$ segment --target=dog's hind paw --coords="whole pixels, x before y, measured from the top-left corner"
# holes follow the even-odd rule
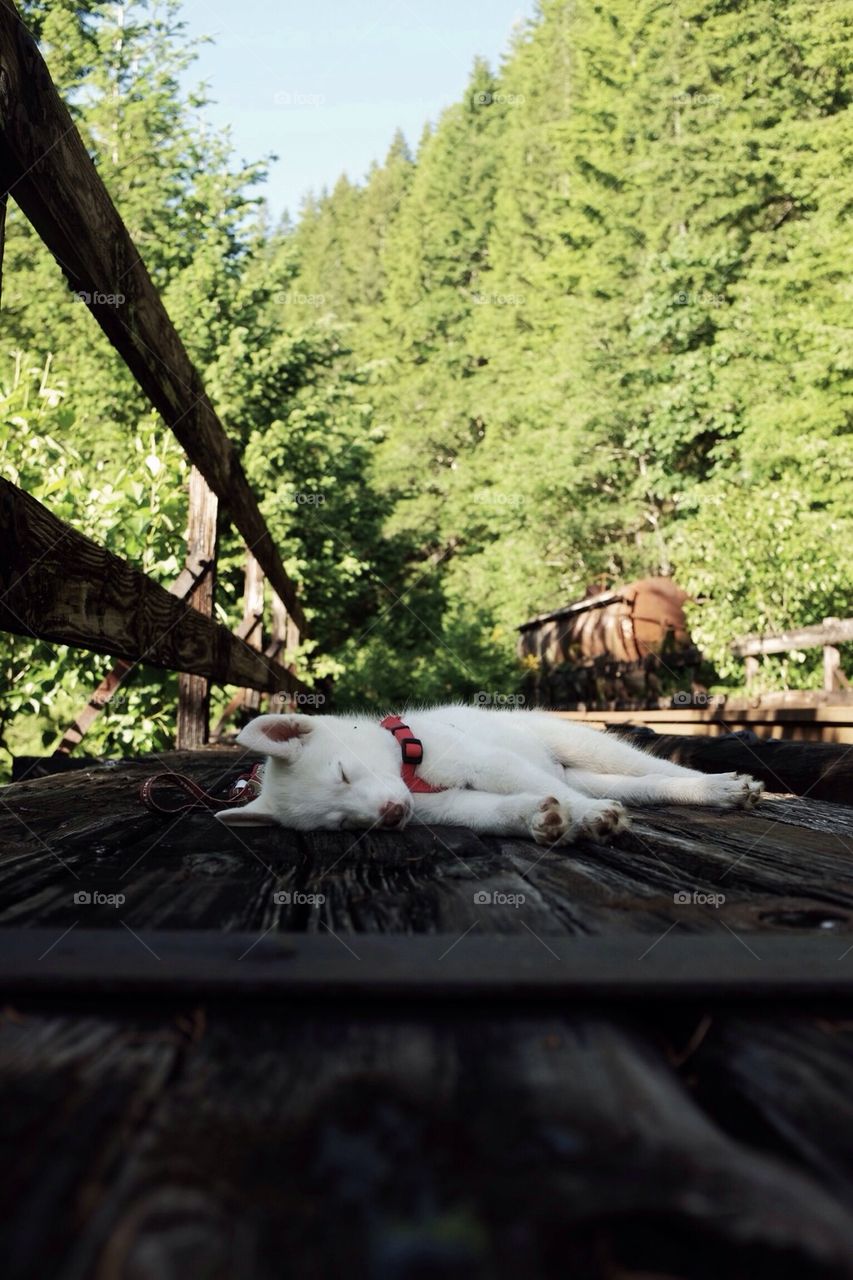
[[[712,776],[712,793],[709,803],[726,808],[750,809],[755,807],[758,803],[764,788],[764,784],[747,775],[731,773]]]
[[[576,828],[575,834],[600,842],[604,841],[620,832],[628,829],[630,825],[625,809],[618,801],[610,800],[594,801],[585,808]]]
[[[556,797],[550,796],[544,799],[530,818],[529,825],[530,833],[537,844],[549,846],[563,842],[571,826],[571,818],[566,808],[562,806]]]

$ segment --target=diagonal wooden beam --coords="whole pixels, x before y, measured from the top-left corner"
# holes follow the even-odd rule
[[[285,570],[244,473],[238,453],[224,431],[139,254],[112,201],[57,90],[35,42],[11,0],[0,0],[0,198],[10,192],[63,270],[71,289],[83,300],[144,391],[225,507],[272,585],[304,633],[305,621],[294,585]]]
[[[271,691],[306,688],[290,672],[254,651],[227,628],[197,612],[126,561],[76,531],[6,479],[0,478],[0,629],[104,653],[131,661],[204,675],[219,682]]]

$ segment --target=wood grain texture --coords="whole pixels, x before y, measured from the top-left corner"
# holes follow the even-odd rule
[[[302,630],[306,626],[300,603],[265,524],[235,448],[224,431],[145,267],[50,77],[45,63],[12,0],[0,0],[0,191],[10,192],[60,265],[72,290],[80,295],[144,391],[229,512],[235,524]]]
[[[209,676],[218,682],[273,690],[293,688],[299,682],[286,670],[256,654],[226,628],[199,614],[124,560],[86,538],[51,514],[46,508],[5,479],[0,479],[0,627],[11,632],[81,647],[133,661]]]
[[[560,957],[592,945],[612,954],[637,937],[665,975],[680,948],[724,949],[742,974],[769,965],[780,948],[788,965],[825,949],[846,976],[852,969],[853,885],[853,816],[849,807],[809,799],[765,798],[751,814],[665,808],[635,814],[634,833],[610,844],[546,851],[527,841],[481,838],[458,827],[358,834],[225,829],[203,811],[172,819],[151,814],[137,803],[137,784],[151,772],[173,767],[219,795],[254,759],[238,749],[208,749],[79,770],[16,784],[0,790],[0,929],[89,930],[155,968],[144,944],[170,932],[197,969],[192,987],[98,995],[94,985],[61,996],[6,991],[0,1025],[0,1228],[4,1273],[12,1280],[157,1280],[189,1274],[227,1280],[277,1280],[281,1275],[391,1279],[583,1276],[584,1280],[743,1280],[853,1277],[850,996],[838,987],[813,998],[778,990],[771,1001],[726,1000],[723,990],[685,986],[686,999],[531,997],[512,990],[479,1001],[424,998],[297,1001],[263,983],[236,998],[212,997],[200,957],[211,938],[219,949],[252,939],[258,970],[286,963],[287,947],[332,948],[354,969],[361,948],[458,946],[479,937],[492,948],[548,947]],[[73,901],[79,890],[126,893],[122,908]],[[683,892],[724,894],[717,907],[674,901]],[[525,895],[519,906],[493,895]]]
[[[473,925],[479,933],[537,935],[542,939],[640,932],[652,943],[672,927],[681,935],[707,933],[731,937],[754,933],[827,938],[843,950],[841,938],[853,929],[853,816],[847,807],[796,799],[766,799],[751,813],[679,808],[634,811],[632,832],[605,846],[583,840],[569,849],[542,850],[528,841],[480,837],[460,827],[411,828],[403,833],[293,832],[278,828],[227,829],[202,810],[171,818],[151,813],[138,803],[138,785],[149,774],[170,768],[189,775],[211,793],[222,796],[257,757],[237,748],[173,753],[16,783],[0,793],[0,925],[80,926],[109,929],[117,924],[114,909],[94,906],[82,917],[73,904],[74,889],[122,890],[128,898],[122,917],[132,928],[308,931],[322,934],[423,933],[460,936]],[[275,902],[277,890],[323,896],[317,905]],[[493,895],[487,910],[474,899],[480,890]],[[525,895],[520,908],[511,897]]]
[[[594,1015],[534,1014],[510,1006],[502,1015],[400,1014],[363,1019],[278,1010],[227,1013],[188,1003],[182,1015],[136,1010],[78,1016],[74,1023],[52,1011],[22,1010],[0,1028],[0,1092],[7,1103],[9,1149],[20,1153],[10,1185],[4,1256],[8,1280],[46,1274],[58,1280],[158,1280],[183,1274],[275,1280],[282,1275],[334,1277],[582,1276],[587,1280],[639,1277],[850,1277],[853,1236],[849,1209],[799,1167],[731,1136],[704,1112],[669,1062],[659,1038],[630,1019],[619,1028]]]

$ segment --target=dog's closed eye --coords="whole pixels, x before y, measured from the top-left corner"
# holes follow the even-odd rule
[[[343,783],[348,784],[350,783],[350,779],[347,776],[341,763],[339,763],[340,776]]]

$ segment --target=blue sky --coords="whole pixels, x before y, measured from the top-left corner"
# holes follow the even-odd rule
[[[207,80],[215,103],[208,112],[215,126],[229,125],[238,156],[253,160],[271,151],[280,157],[272,166],[266,195],[275,218],[287,209],[295,216],[304,192],[332,186],[342,171],[355,181],[363,177],[373,159],[383,159],[398,125],[414,148],[425,124],[462,95],[475,55],[483,56],[496,68],[507,48],[513,25],[534,12],[534,0],[314,0],[230,0],[185,0],[182,13],[191,35],[213,36],[215,43],[202,48],[190,81]]]

